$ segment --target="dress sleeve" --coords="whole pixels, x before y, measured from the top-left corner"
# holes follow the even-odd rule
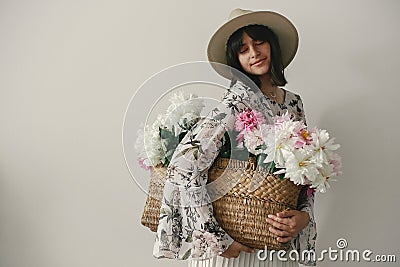
[[[219,255],[227,249],[234,240],[228,235],[218,223],[213,214],[212,202],[205,186],[208,179],[208,171],[217,156],[224,141],[224,132],[233,128],[236,113],[241,111],[246,107],[243,101],[244,96],[230,90],[224,96],[222,102],[213,110],[208,118],[203,119],[190,131],[185,136],[176,149],[167,170],[167,179],[164,189],[158,227],[153,252],[155,258],[170,258],[184,260],[189,258],[196,259],[206,259]]]
[[[302,199],[298,206],[297,210],[305,211],[309,214],[310,220],[307,226],[301,231],[299,233],[296,238],[292,239],[292,245],[293,249],[297,250],[300,256],[304,250],[311,251],[315,252],[315,246],[317,235],[315,218],[314,217],[314,192],[311,196],[307,196],[306,187],[304,187],[300,194],[300,199]],[[300,257],[299,259],[299,263],[309,266],[315,266],[316,262],[314,258]]]
[[[304,250],[313,251],[315,252],[315,246],[317,235],[315,218],[314,217],[314,200],[315,196],[314,191],[311,196],[307,196],[307,187],[303,187],[300,193],[297,208],[298,210],[307,212],[310,218],[309,224],[301,231],[299,233],[296,238],[292,239],[292,248],[298,251],[300,256]],[[301,96],[297,96],[298,100],[297,111],[298,116],[306,125],[306,120],[302,101],[300,97]],[[299,263],[309,266],[315,266],[316,262],[314,258],[300,257],[299,259]]]

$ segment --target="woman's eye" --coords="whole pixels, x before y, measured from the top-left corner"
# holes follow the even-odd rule
[[[239,53],[244,53],[249,49],[246,48],[242,50],[241,49]]]
[[[265,41],[259,41],[255,44],[258,45],[260,45],[265,43]]]

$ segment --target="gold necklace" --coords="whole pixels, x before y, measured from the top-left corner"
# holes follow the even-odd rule
[[[276,100],[277,96],[277,88],[275,85],[273,88],[274,90],[270,92],[266,93],[266,95],[270,98],[274,100]]]

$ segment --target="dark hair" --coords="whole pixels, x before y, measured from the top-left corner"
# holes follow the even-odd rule
[[[273,85],[283,86],[288,83],[284,75],[284,67],[282,61],[281,52],[277,36],[275,34],[271,29],[264,25],[252,24],[243,27],[234,32],[228,39],[226,47],[226,51],[227,65],[247,74],[247,75],[257,86],[261,87],[261,82],[256,75],[252,75],[244,71],[240,63],[238,58],[238,54],[241,48],[242,44],[242,37],[244,31],[254,40],[261,41],[266,41],[270,44],[271,50],[271,62],[270,71],[271,81]]]

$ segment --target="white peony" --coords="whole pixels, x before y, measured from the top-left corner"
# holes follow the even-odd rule
[[[283,150],[283,154],[286,161],[285,168],[286,166],[285,178],[289,178],[293,183],[298,184],[305,184],[309,181],[314,181],[318,175],[318,167],[314,162],[310,160],[310,155],[308,151],[304,149],[297,149],[293,151]]]
[[[312,181],[310,186],[311,188],[315,188],[317,192],[325,193],[328,188],[330,188],[330,186],[328,182],[329,177],[333,174],[333,165],[329,164],[322,164],[324,165],[320,168],[319,169],[319,175]]]
[[[165,117],[166,118],[164,126],[168,129],[172,130],[174,127],[175,135],[177,136],[182,132],[182,128],[178,125],[181,124],[181,126],[185,117],[190,120],[194,120],[200,117],[202,109],[204,108],[203,100],[199,98],[194,94],[190,94],[185,96],[183,92],[179,91],[171,96],[169,100],[171,103],[167,110]]]
[[[146,126],[139,129],[137,133],[137,138],[135,144],[135,148],[137,152],[138,157],[146,167],[155,166],[160,163],[162,163],[163,155],[164,153],[162,148],[161,139],[159,133],[158,128],[153,127],[151,128],[146,125]]]
[[[244,144],[248,151],[254,154],[255,155],[257,155],[263,152],[261,149],[258,149],[256,148],[264,144],[264,140],[263,139],[261,130],[258,128],[254,128],[253,131],[249,131],[244,134]]]
[[[333,151],[338,149],[341,146],[338,144],[334,144],[334,138],[329,139],[329,133],[325,130],[315,129],[315,130],[312,134],[311,132],[311,137],[313,141],[311,145],[315,152],[316,156],[316,160],[320,163],[324,163],[328,162],[331,158],[332,154]]]
[[[183,92],[179,91],[171,96],[169,100],[171,103],[166,113],[159,114],[154,122],[150,127],[147,125],[138,130],[138,136],[135,143],[135,148],[137,152],[139,164],[143,167],[146,168],[156,165],[160,163],[165,164],[165,154],[161,140],[160,133],[160,128],[171,131],[173,130],[174,135],[177,136],[184,131],[191,127],[197,122],[204,107],[203,101],[194,94],[190,94],[185,96]]]

